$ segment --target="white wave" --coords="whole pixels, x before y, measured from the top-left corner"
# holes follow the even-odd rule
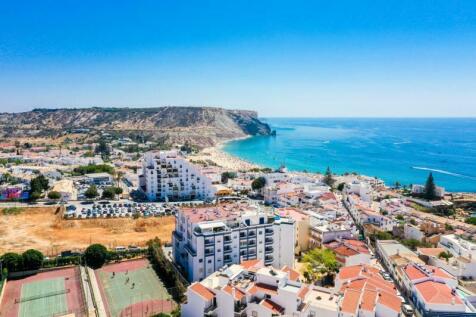
[[[418,167],[414,166],[413,169],[429,171],[452,176],[469,179],[476,180],[476,177],[474,177],[466,175],[456,173],[443,170],[424,167]]]
[[[395,145],[408,144],[412,143],[410,142],[412,141],[402,141],[400,142],[396,142],[392,143]]]

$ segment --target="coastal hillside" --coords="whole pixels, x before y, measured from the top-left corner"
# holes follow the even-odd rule
[[[57,109],[35,109],[31,111],[19,113],[0,113],[0,132],[3,138],[16,137],[34,137],[57,136],[78,131],[92,135],[104,132],[126,135],[130,133],[140,133],[156,140],[160,140],[167,144],[190,142],[199,146],[208,146],[213,145],[220,141],[252,135],[270,135],[270,127],[259,120],[256,111],[236,110],[208,107],[158,107],[156,108],[111,108]]]

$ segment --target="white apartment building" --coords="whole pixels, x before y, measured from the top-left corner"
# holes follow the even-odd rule
[[[424,185],[414,184],[412,186],[412,193],[415,194],[420,194],[420,195],[425,193],[425,187]],[[435,186],[435,195],[440,198],[444,196],[445,194],[445,187]]]
[[[293,268],[294,262],[295,232],[295,224],[293,220],[276,216],[268,208],[242,201],[243,202],[223,203],[219,205],[191,208],[181,208],[176,215],[176,228],[173,234],[173,255],[176,263],[182,266],[188,277],[189,281],[201,280],[226,265],[237,264],[242,261],[258,259],[263,260],[265,265],[270,265],[274,267],[281,267],[285,265]]]
[[[199,166],[193,165],[175,151],[162,151],[157,153],[151,152],[145,154],[143,161],[143,169],[142,186],[149,200],[153,201],[158,200],[172,201],[183,200],[192,200],[197,199],[204,200],[213,198],[216,190],[212,184],[212,179],[204,174]]]
[[[453,234],[448,234],[450,235],[445,235],[441,236],[439,244],[440,247],[443,247],[453,254],[456,257],[463,257],[469,260],[476,260],[476,243],[466,240]]]
[[[373,191],[371,186],[368,183],[360,181],[355,180],[350,183],[346,183],[344,187],[344,193],[349,194],[355,194],[359,196],[362,201],[367,202],[371,202],[372,200]]]

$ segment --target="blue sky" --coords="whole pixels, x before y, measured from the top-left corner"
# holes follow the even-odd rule
[[[44,1],[0,1],[0,111],[25,111],[37,107],[206,105],[257,110],[261,116],[476,116],[476,1],[403,0],[395,1],[205,1],[88,1]]]

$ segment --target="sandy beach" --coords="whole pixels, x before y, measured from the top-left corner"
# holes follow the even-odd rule
[[[209,160],[213,162],[219,166],[225,169],[232,171],[236,171],[249,170],[255,168],[264,168],[261,166],[233,156],[225,152],[223,149],[225,142],[220,143],[213,147],[209,147],[202,150],[199,153],[189,157],[190,159],[195,160]]]

